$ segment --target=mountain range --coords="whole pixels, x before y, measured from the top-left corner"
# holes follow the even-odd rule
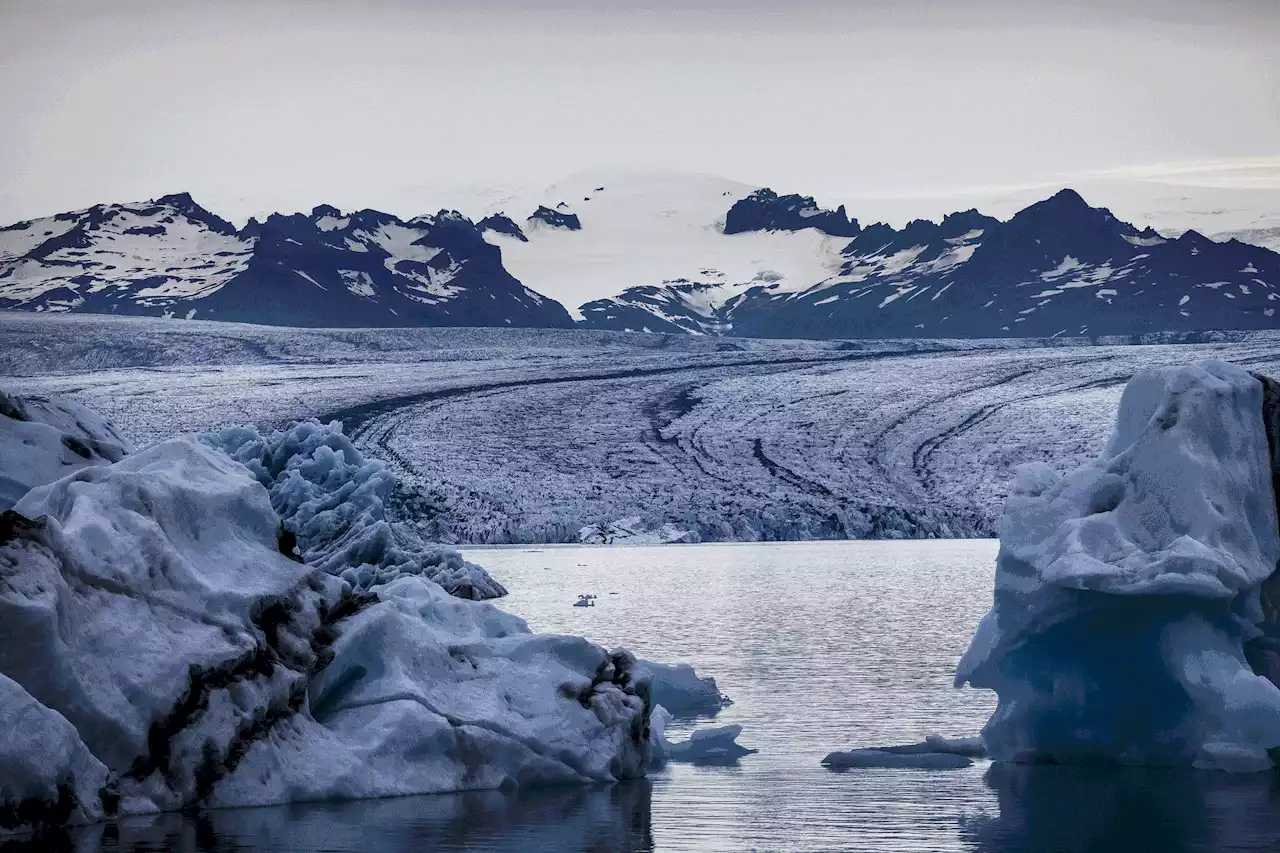
[[[802,338],[1076,336],[1280,327],[1280,254],[1235,239],[1219,243],[1190,230],[1175,238],[1129,224],[1067,189],[1001,220],[970,210],[895,228],[882,223],[862,225],[842,208],[825,210],[812,199],[705,176],[671,175],[628,180],[582,177],[555,187],[522,219],[494,209],[475,221],[453,210],[406,219],[374,210],[345,213],[324,204],[305,214],[272,214],[238,228],[202,207],[184,192],[137,204],[105,204],[0,228],[0,309],[137,314],[303,326],[465,326],[572,327],[691,334]]]

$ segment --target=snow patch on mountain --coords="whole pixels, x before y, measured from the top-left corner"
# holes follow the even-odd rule
[[[135,205],[111,204],[0,228],[0,301],[19,308],[34,304],[35,310],[66,311],[83,304],[87,296],[100,293],[99,299],[130,300],[151,308],[209,296],[246,269],[255,244],[252,239],[239,235],[230,225],[209,215],[191,215],[192,209],[177,198]]]

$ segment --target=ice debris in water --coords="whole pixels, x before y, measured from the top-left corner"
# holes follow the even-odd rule
[[[33,487],[46,484],[83,467],[108,464],[117,461],[133,450],[132,445],[115,427],[95,412],[69,400],[60,398],[20,397],[0,391],[0,511],[9,509]]]
[[[724,707],[732,703],[729,697],[720,691],[713,677],[698,675],[692,666],[686,663],[664,664],[638,659],[635,669],[637,678],[649,680],[653,705],[662,705],[670,714],[678,717],[691,716],[714,716]]]
[[[287,558],[279,549],[280,523],[267,492],[245,467],[206,444],[186,438],[156,444],[110,465],[90,466],[32,490],[0,519],[0,829],[24,829],[154,811],[503,788],[544,783],[607,782],[643,774],[649,761],[648,705],[630,671],[635,659],[574,637],[533,635],[522,620],[484,603],[451,597],[423,573],[406,572],[364,593],[328,571]],[[281,486],[277,501],[298,500],[301,526],[335,507],[327,499],[337,490],[353,496],[377,475],[355,476],[317,446],[298,463],[297,481]],[[307,488],[307,474],[324,480],[326,488]],[[283,462],[299,457],[282,449]]]
[[[833,770],[863,768],[957,769],[971,766],[974,758],[985,756],[985,749],[980,738],[948,738],[930,734],[922,743],[893,746],[863,748],[829,753],[821,763]]]
[[[957,668],[956,682],[996,690],[1000,703],[981,734],[990,756],[996,760],[1190,765],[1234,771],[1266,770],[1274,764],[1267,753],[1280,744],[1280,589],[1275,575],[1280,548],[1272,471],[1280,412],[1280,386],[1218,360],[1136,374],[1123,393],[1113,436],[1099,459],[1061,477],[1041,465],[1020,470],[1001,521],[994,601]]]
[[[745,755],[756,754],[758,750],[745,747],[735,741],[742,731],[741,725],[730,725],[694,730],[687,741],[671,742],[666,737],[666,728],[673,716],[658,704],[650,714],[650,750],[651,762],[656,765],[670,761],[709,765],[722,764],[732,764]]]
[[[231,426],[200,437],[246,466],[267,489],[286,530],[294,536],[303,562],[339,576],[361,590],[407,575],[423,575],[457,597],[478,600],[504,596],[507,591],[482,568],[465,560],[457,550],[425,542],[411,523],[390,521],[386,507],[398,480],[382,461],[366,459],[343,433],[340,424],[308,420],[265,435],[254,426]]]

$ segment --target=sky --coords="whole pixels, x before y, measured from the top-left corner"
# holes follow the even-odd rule
[[[406,215],[437,209],[432,197],[458,187],[533,187],[597,167],[698,171],[823,198],[978,197],[1102,176],[1280,189],[1280,3],[1275,0],[1079,0],[1069,3],[919,0],[640,2],[565,0],[355,0],[338,2],[0,0],[0,222],[181,191],[230,218],[330,203],[346,208],[379,207]]]

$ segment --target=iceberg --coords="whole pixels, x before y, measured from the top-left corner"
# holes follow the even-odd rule
[[[500,597],[507,591],[482,568],[465,560],[458,551],[426,542],[412,523],[389,521],[388,504],[398,482],[395,474],[380,460],[367,460],[344,434],[339,423],[322,424],[312,419],[263,436],[254,426],[234,426],[203,435],[202,439],[247,467],[270,494],[272,506],[278,512],[289,535],[295,537],[299,556],[306,563],[342,577],[357,588],[366,589],[406,575],[423,575],[457,597],[478,600]]]
[[[822,764],[832,770],[861,769],[923,769],[928,770],[961,769],[972,766],[973,762],[970,757],[945,752],[927,751],[902,751],[894,747],[874,747],[832,752],[823,759]]]
[[[695,730],[686,741],[672,742],[666,738],[666,728],[673,716],[661,705],[656,705],[650,715],[650,759],[652,764],[660,765],[669,761],[708,765],[728,765],[736,763],[743,756],[757,753],[759,751],[739,745],[736,740],[742,731],[742,726],[736,724]]]
[[[1176,765],[1244,772],[1268,769],[1274,765],[1268,751],[1280,746],[1280,599],[1275,467],[1280,407],[1280,385],[1218,360],[1138,373],[1124,389],[1111,442],[1097,460],[1061,477],[1043,465],[1019,469],[1002,518],[993,603],[957,668],[956,683],[996,690],[999,705],[981,733],[990,758],[1012,762],[1103,762]]]
[[[699,676],[690,664],[664,664],[638,659],[634,668],[634,678],[648,682],[653,704],[662,706],[675,717],[698,716],[713,716],[732,702],[727,695],[721,693],[713,677]]]
[[[9,509],[33,487],[50,483],[73,471],[92,465],[105,465],[119,460],[133,450],[132,444],[101,416],[85,407],[63,398],[20,397],[0,391],[0,511]]]
[[[194,807],[240,806],[518,787],[548,783],[610,782],[643,775],[650,759],[648,688],[633,677],[634,658],[573,637],[533,635],[524,621],[483,602],[448,594],[433,578],[444,577],[423,551],[406,547],[376,510],[387,486],[377,466],[349,453],[331,429],[303,424],[239,454],[258,470],[193,437],[166,440],[108,464],[88,465],[30,491],[0,517],[0,697],[5,725],[0,735],[0,828],[19,829]],[[365,570],[351,581],[336,561],[341,553]],[[328,535],[312,523],[321,518],[337,532]]]
[[[961,769],[973,765],[972,759],[985,757],[986,751],[981,739],[971,737],[951,738],[935,735],[927,735],[924,742],[904,745],[860,748],[846,751],[836,751],[828,754],[821,763],[830,769],[837,770],[861,768]]]

